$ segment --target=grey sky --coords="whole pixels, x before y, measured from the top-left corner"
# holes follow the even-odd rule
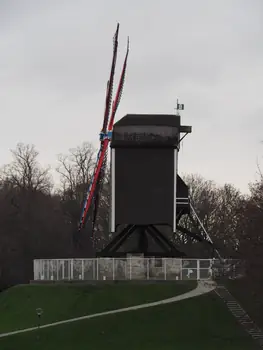
[[[130,36],[131,47],[125,88],[117,119],[128,113],[173,113],[177,96],[186,106],[182,115],[183,123],[193,125],[193,133],[185,139],[180,155],[179,168],[181,172],[195,172],[221,183],[232,182],[243,191],[247,191],[247,183],[255,180],[257,159],[262,163],[263,147],[260,143],[263,137],[263,0],[161,0],[106,0],[102,1],[74,0],[0,0],[0,112],[2,124],[1,130],[0,165],[10,161],[10,148],[14,148],[17,142],[34,143],[40,152],[41,163],[56,166],[56,155],[87,141],[93,141],[96,145],[102,121],[106,82],[108,78],[112,51],[112,38],[118,20],[120,24],[120,48],[117,75],[119,74],[126,47],[126,36]]]

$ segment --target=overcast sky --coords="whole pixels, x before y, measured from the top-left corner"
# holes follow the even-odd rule
[[[120,22],[119,59],[116,73],[119,74],[126,48],[126,37],[130,35],[130,54],[123,96],[117,116],[117,120],[128,113],[174,113],[177,97],[186,105],[182,116],[183,124],[193,125],[193,133],[186,138],[180,151],[179,170],[184,173],[198,173],[221,184],[226,182],[234,184],[246,193],[248,182],[256,180],[257,160],[262,164],[263,146],[260,142],[263,138],[263,0],[121,0],[90,1],[86,0],[0,0],[0,116],[1,120],[0,139],[0,165],[10,161],[10,150],[19,142],[35,144],[39,151],[42,164],[56,166],[56,155],[87,141],[98,143],[98,135],[102,122],[106,82],[108,78],[112,53],[112,38],[118,21]]]

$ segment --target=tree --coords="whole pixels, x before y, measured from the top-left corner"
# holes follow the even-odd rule
[[[51,193],[52,184],[48,169],[41,168],[37,160],[38,154],[34,146],[18,144],[15,150],[12,150],[13,160],[10,164],[6,165],[1,169],[0,194],[0,274],[2,282],[5,286],[17,283],[24,283],[32,279],[33,268],[33,258],[39,258],[63,256],[69,256],[72,252],[72,239],[67,225],[66,225],[60,203]]]
[[[228,254],[239,251],[240,245],[240,236],[242,233],[242,227],[240,226],[240,222],[243,221],[245,214],[244,208],[246,204],[248,198],[244,195],[231,184],[226,184],[217,190],[217,208],[215,212],[216,217],[214,219],[213,232],[216,239],[221,242],[223,246],[227,249]]]
[[[244,219],[239,223],[242,225],[242,229],[240,237],[240,250],[244,259],[246,260],[247,264],[248,271],[248,275],[256,280],[263,282],[261,271],[263,267],[263,258],[262,254],[263,244],[263,217],[262,213],[263,203],[263,195],[262,191],[263,187],[263,178],[261,181],[256,181],[254,184],[250,184],[250,188],[251,194],[245,204],[244,211]]]
[[[199,175],[194,174],[184,175],[184,182],[188,185],[189,189],[189,195],[191,202],[198,216],[201,220],[204,226],[210,235],[212,233],[214,214],[217,206],[217,202],[216,191],[217,188],[214,182],[205,179]],[[183,217],[180,222],[180,225],[182,225],[192,232],[196,232],[197,228],[188,217]],[[184,244],[189,243],[193,240],[186,236],[181,236],[182,241]]]
[[[39,194],[47,195],[50,194],[52,187],[51,177],[49,173],[49,168],[43,169],[40,165],[37,158],[39,154],[34,145],[27,145],[22,143],[18,143],[15,150],[11,150],[13,160],[10,164],[3,166],[1,173],[1,182],[5,184],[6,188],[9,187],[9,191],[6,192],[11,204],[9,215],[4,216],[6,230],[11,232],[15,237],[13,236],[14,241],[20,242],[20,258],[25,260],[28,271],[31,269],[33,249],[32,244],[35,231],[35,219],[38,214],[38,208],[40,204],[39,198]],[[15,224],[17,228],[13,228]]]
[[[85,190],[87,185],[90,181],[95,165],[96,159],[95,150],[91,143],[83,143],[82,145],[75,148],[69,149],[69,154],[65,155],[60,154],[58,157],[59,166],[56,169],[60,175],[61,185],[60,192],[63,198],[72,200],[76,200],[80,203],[83,199],[83,194]]]
[[[18,143],[15,150],[11,150],[13,161],[9,164],[4,166],[1,171],[0,175],[0,179],[2,183],[8,184],[14,188],[33,191],[40,191],[46,193],[50,193],[52,186],[51,177],[49,174],[49,168],[42,169],[39,164],[37,160],[38,154],[39,154],[34,145],[26,145],[22,143]]]
[[[62,205],[64,212],[71,224],[72,228],[72,234],[75,238],[76,248],[76,254],[80,254],[83,256],[94,256],[96,243],[100,241],[100,234],[101,230],[96,230],[96,235],[92,238],[92,227],[91,223],[92,215],[92,207],[88,214],[85,229],[80,232],[76,232],[84,199],[93,174],[96,161],[96,153],[94,148],[91,143],[83,143],[82,145],[75,148],[70,149],[68,155],[59,155],[58,158],[59,165],[56,170],[60,174],[61,184],[60,188],[58,192],[62,200]],[[102,217],[99,212],[97,217]]]
[[[212,240],[219,249],[222,255],[231,256],[236,255],[239,245],[238,231],[240,227],[239,222],[244,215],[244,211],[243,209],[245,198],[232,184],[226,184],[223,186],[218,186],[212,181],[205,179],[199,175],[192,174],[184,177],[185,181],[189,187],[189,193],[192,205],[205,228]],[[196,232],[197,228],[188,218],[183,218],[183,225],[193,232]],[[191,239],[183,237],[183,244],[190,243]],[[197,249],[197,245],[195,245],[195,249]]]

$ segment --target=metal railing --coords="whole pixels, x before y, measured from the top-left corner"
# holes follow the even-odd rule
[[[105,258],[83,259],[44,259],[34,260],[34,280],[45,281],[80,280],[170,280],[206,280],[211,278],[213,274],[213,266],[216,260],[208,259],[188,259],[166,258],[148,258],[131,256],[126,258]]]

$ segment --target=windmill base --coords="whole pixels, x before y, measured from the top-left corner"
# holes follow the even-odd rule
[[[112,240],[104,249],[96,253],[97,257],[125,257],[129,254],[142,254],[147,257],[151,256],[160,257],[173,257],[180,258],[185,256],[185,253],[179,251],[177,247],[162,233],[153,225],[142,226],[136,225],[127,225],[121,232],[117,233],[115,237]],[[158,247],[158,251],[154,251],[150,250],[149,243],[150,240],[155,243],[155,246]],[[127,243],[132,239],[134,244]],[[128,244],[128,249],[124,246]],[[130,248],[131,245],[134,248]]]

